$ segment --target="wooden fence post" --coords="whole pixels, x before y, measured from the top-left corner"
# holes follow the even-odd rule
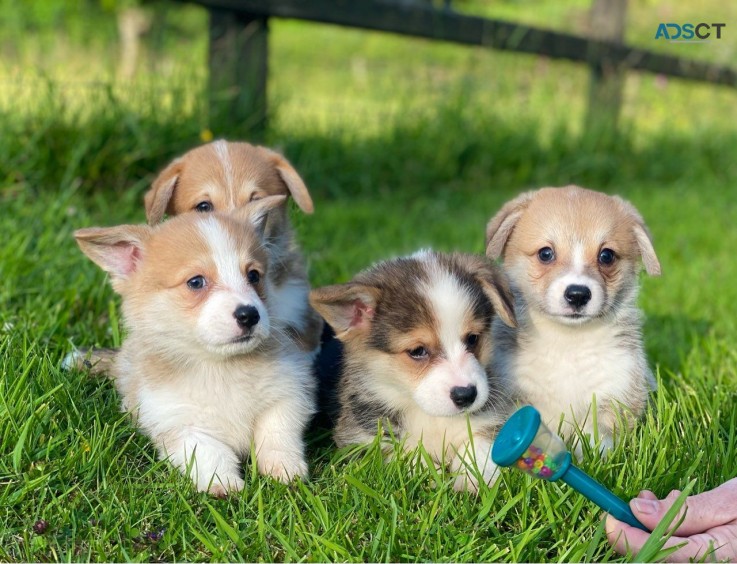
[[[211,127],[237,132],[250,138],[262,138],[265,129],[267,108],[266,89],[268,66],[268,21],[265,17],[242,14],[227,10],[210,9],[209,82],[209,102]]]
[[[587,128],[595,130],[616,130],[622,99],[623,90],[626,77],[626,70],[616,61],[602,55],[597,61],[590,64],[591,72],[587,121]],[[591,39],[623,44],[625,27],[627,0],[593,0],[590,16],[591,34]]]

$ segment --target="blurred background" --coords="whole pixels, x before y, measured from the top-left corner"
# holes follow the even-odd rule
[[[611,180],[617,167],[643,167],[635,173],[673,178],[689,172],[678,158],[654,162],[649,155],[659,144],[710,132],[706,137],[733,131],[735,89],[683,81],[652,73],[629,72],[626,76],[617,142],[648,155],[636,163],[616,162],[601,153],[575,157],[585,130],[590,71],[587,65],[529,55],[276,18],[269,21],[268,129],[263,140],[278,146],[299,163],[312,137],[331,137],[336,145],[386,144],[393,135],[437,136],[426,149],[431,162],[416,163],[417,167],[442,166],[435,161],[455,160],[460,168],[486,167],[495,184],[549,182],[571,177],[603,183]],[[37,190],[76,180],[86,189],[123,190],[145,179],[167,158],[213,136],[249,137],[251,132],[229,119],[216,124],[208,117],[207,88],[208,11],[200,7],[179,2],[128,0],[23,1],[1,0],[0,5],[0,97],[6,152],[2,165],[5,177]],[[629,46],[727,65],[734,61],[737,50],[736,5],[713,0],[691,3],[663,0],[629,0],[623,39]],[[590,0],[456,0],[451,7],[461,13],[502,19],[583,36],[595,35]],[[658,22],[727,21],[722,38],[695,45],[654,40]],[[352,191],[383,189],[381,170],[356,176],[354,167],[339,166],[329,149],[320,154],[320,170],[339,176],[325,179],[317,190],[327,195],[341,192],[348,172]],[[40,178],[12,161],[21,158],[14,149],[43,138],[43,150],[58,160],[77,162],[85,174],[67,167],[51,178]],[[300,169],[306,176],[312,175],[312,158]]]

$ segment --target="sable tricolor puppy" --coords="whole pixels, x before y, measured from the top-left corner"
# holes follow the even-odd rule
[[[162,457],[166,457],[183,472],[188,472],[199,490],[221,496],[244,487],[240,463],[254,446],[259,471],[282,481],[307,474],[302,434],[314,410],[314,385],[311,373],[311,355],[283,336],[283,321],[275,316],[273,260],[263,239],[269,213],[283,205],[284,195],[262,199],[231,214],[184,214],[154,227],[131,225],[76,230],[75,236],[82,251],[110,275],[113,288],[122,295],[123,322],[128,333],[111,371],[125,410],[133,415],[140,429],[152,439]]]
[[[337,388],[338,412],[334,436],[337,446],[369,443],[374,439],[380,421],[387,435],[389,429],[411,449],[421,442],[437,463],[447,462],[452,470],[460,473],[455,484],[456,489],[475,489],[478,485],[472,469],[474,463],[486,482],[493,481],[495,466],[489,457],[493,437],[507,414],[505,398],[488,369],[492,353],[491,330],[492,315],[498,314],[503,323],[513,326],[515,322],[511,299],[502,277],[492,264],[479,257],[423,251],[409,257],[382,262],[359,274],[349,283],[312,290],[310,299],[313,306],[334,329],[345,350]]]
[[[265,197],[276,195],[291,195],[303,212],[313,213],[313,203],[307,188],[298,173],[284,157],[270,149],[241,142],[218,140],[193,149],[171,162],[157,177],[145,197],[146,216],[150,225],[160,223],[166,214],[173,216],[192,211],[206,213],[214,211],[229,212],[248,205]],[[304,260],[294,238],[288,219],[286,205],[270,213],[264,231],[265,241],[272,255],[273,315],[284,322],[284,328],[296,341],[303,350],[317,351],[323,324],[322,320],[308,305],[309,284]],[[90,368],[93,373],[104,373],[108,371],[116,353],[115,349],[94,349],[89,352],[82,348],[71,355],[65,365]]]
[[[495,344],[494,367],[520,401],[530,403],[539,409],[545,421],[555,427],[563,414],[565,418],[564,434],[570,434],[574,422],[593,437],[592,396],[596,397],[598,427],[603,449],[610,447],[615,435],[619,409],[629,425],[644,412],[649,391],[655,389],[655,382],[644,352],[641,315],[636,305],[640,259],[649,275],[660,275],[660,266],[643,219],[634,206],[620,198],[574,186],[546,188],[524,193],[505,205],[487,226],[487,255],[493,259],[502,258],[515,298],[518,326],[511,327],[498,323],[494,326]]]

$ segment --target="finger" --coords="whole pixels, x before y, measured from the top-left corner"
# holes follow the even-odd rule
[[[737,501],[737,486],[733,491],[734,496],[725,495],[730,492],[719,493],[720,488],[687,498],[685,505],[673,523],[678,523],[685,509],[686,514],[682,523],[674,533],[681,536],[688,536],[705,531],[733,520]],[[675,490],[662,500],[655,500],[639,497],[631,500],[630,507],[635,515],[650,531],[661,521],[665,514],[672,506],[680,493]]]
[[[720,554],[718,549],[720,545],[716,541],[708,535],[698,535],[690,538],[676,537],[670,537],[663,547],[667,548],[683,544],[683,546],[671,554],[666,559],[667,562],[683,562],[703,560],[706,555],[710,555],[710,559],[726,559],[731,560],[735,558],[735,554]]]
[[[633,554],[637,553],[648,539],[650,535],[638,528],[633,527],[616,519],[612,515],[607,515],[605,528],[608,540],[618,554],[625,555],[629,552]]]
[[[637,497],[643,499],[657,500],[658,499],[656,495],[652,492],[648,490],[644,490],[639,493]]]
[[[699,535],[689,538],[671,537],[665,542],[663,549],[683,545],[665,559],[669,562],[685,562],[691,559],[702,559],[706,554],[711,554],[718,559],[734,559],[735,555],[728,546],[724,546],[725,550],[720,552],[719,548],[726,543],[714,538],[710,535]],[[605,528],[608,540],[618,554],[625,555],[629,554],[636,555],[651,535],[639,529],[619,521],[607,514]]]

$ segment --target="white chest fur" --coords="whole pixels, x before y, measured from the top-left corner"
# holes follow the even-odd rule
[[[555,429],[562,414],[568,423],[575,421],[586,429],[591,429],[591,407],[594,395],[598,406],[605,405],[612,400],[624,401],[637,368],[638,351],[629,350],[623,346],[617,335],[622,329],[613,324],[597,323],[577,327],[568,327],[543,319],[536,319],[526,332],[520,335],[516,357],[512,360],[513,387],[524,401],[528,401],[537,407],[546,423]]]

